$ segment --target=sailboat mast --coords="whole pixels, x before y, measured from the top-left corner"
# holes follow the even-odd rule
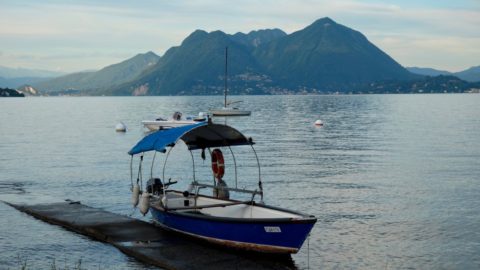
[[[227,105],[227,94],[228,74],[228,45],[225,49],[225,77],[224,75],[225,80],[224,97],[224,106],[226,109]]]

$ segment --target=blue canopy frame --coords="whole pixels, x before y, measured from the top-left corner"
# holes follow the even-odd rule
[[[167,147],[172,147],[180,140],[184,141],[189,150],[203,149],[213,147],[221,147],[237,145],[252,145],[254,144],[251,138],[246,137],[236,129],[226,125],[216,124],[209,122],[200,122],[200,123],[164,130],[160,130],[146,136],[135,145],[128,153],[131,156],[141,153],[156,150],[154,151],[165,152]]]
[[[130,166],[132,186],[133,189],[133,168],[132,164],[134,155],[141,154],[137,182],[141,181],[141,166],[143,159],[143,152],[156,151],[165,153],[167,147],[173,147],[180,139],[186,144],[190,152],[193,150],[210,148],[213,147],[228,147],[230,150],[234,159],[235,169],[235,190],[237,190],[237,168],[234,154],[230,147],[237,145],[248,145],[253,149],[258,166],[258,183],[260,191],[256,191],[252,194],[260,194],[263,201],[263,192],[259,159],[253,146],[254,142],[235,129],[227,125],[215,124],[210,121],[195,124],[164,130],[160,130],[146,136],[135,145],[128,153],[132,158]],[[168,153],[164,163],[163,172],[163,181],[165,181],[165,167],[168,157]],[[196,183],[195,176],[195,165],[193,156],[192,154],[194,183]],[[152,161],[152,169],[155,158],[155,155]]]

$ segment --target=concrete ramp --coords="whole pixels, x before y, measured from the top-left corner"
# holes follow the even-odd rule
[[[62,202],[45,204],[31,205],[7,204],[34,217],[49,223],[61,226],[67,229],[90,237],[96,240],[111,244],[126,254],[131,256],[140,261],[167,269],[292,269],[296,269],[290,256],[274,256],[262,254],[245,252],[223,248],[190,238],[177,233],[165,230],[147,222],[83,205],[77,202]]]

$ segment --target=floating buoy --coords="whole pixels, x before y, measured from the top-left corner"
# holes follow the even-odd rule
[[[150,194],[146,192],[143,192],[140,199],[140,204],[139,208],[140,212],[144,215],[149,211],[149,198]]]
[[[140,188],[138,183],[134,185],[132,191],[132,200],[131,200],[133,207],[136,207],[138,205],[139,199],[139,192]]]
[[[126,132],[127,127],[126,126],[123,122],[118,123],[115,127],[115,130],[118,132]]]
[[[322,120],[316,120],[314,124],[316,125],[314,126],[323,126],[323,124]]]

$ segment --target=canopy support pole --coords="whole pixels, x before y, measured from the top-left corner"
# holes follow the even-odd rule
[[[213,185],[216,185],[215,176],[213,170],[212,171]],[[212,152],[210,148],[208,148],[209,153],[210,157],[210,161],[212,159],[211,156],[212,156]]]
[[[154,178],[153,177],[153,170],[154,162],[156,157],[157,151],[156,152],[155,150],[154,155],[152,159],[152,163],[150,173],[150,179]]]
[[[166,194],[165,182],[166,184],[165,177],[165,171],[166,165],[170,152],[173,148],[174,147],[170,147],[165,158],[165,159],[162,172],[162,178],[161,180],[163,184],[163,197],[165,200],[165,202],[162,201],[163,204],[164,202],[164,207],[166,207],[166,202],[167,204],[166,197],[167,199]]]
[[[130,171],[131,187],[131,191],[133,191],[133,185],[134,187],[133,180],[133,155],[131,155],[130,166]]]
[[[238,188],[237,173],[237,168],[236,159],[234,154],[233,151],[230,146],[228,146],[232,155],[234,163],[235,180],[235,188]]]
[[[195,163],[193,154],[191,150],[189,150],[190,154],[192,158],[193,170],[193,182],[196,182],[195,171]]]
[[[253,144],[250,145],[255,155],[257,162],[259,179],[258,180],[258,184],[261,194],[261,201],[263,204],[263,190],[261,178],[261,171],[259,159],[257,154],[253,146]]]
[[[167,153],[167,157],[166,155],[165,159],[162,172],[162,179],[161,179],[164,185],[166,183],[165,178],[165,170],[168,158],[170,153],[173,148],[174,147],[170,147]]]
[[[138,167],[137,181],[137,185],[140,181],[140,189],[141,191],[143,186],[142,173],[142,169],[143,157],[143,153],[140,157],[139,168]]]

